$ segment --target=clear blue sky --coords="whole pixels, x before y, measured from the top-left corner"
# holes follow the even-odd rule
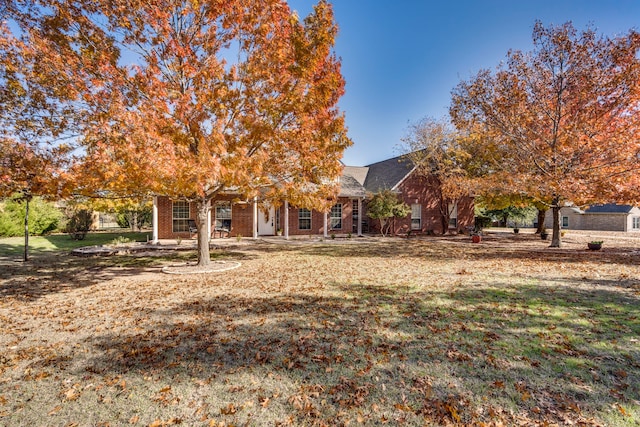
[[[345,152],[344,162],[349,165],[361,166],[399,155],[398,147],[407,131],[408,124],[426,116],[439,117],[447,115],[451,90],[462,80],[466,80],[483,68],[494,69],[506,56],[509,49],[528,50],[532,48],[531,35],[535,19],[541,20],[544,25],[559,24],[570,21],[580,30],[591,24],[599,33],[611,36],[622,34],[633,28],[640,30],[640,0],[331,0],[340,30],[336,44],[336,54],[342,58],[342,69],[346,82],[346,93],[340,102],[354,145]],[[290,7],[304,17],[312,10],[315,0],[288,0]]]

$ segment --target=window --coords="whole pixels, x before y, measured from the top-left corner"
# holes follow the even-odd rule
[[[562,219],[562,228],[568,228],[569,226],[569,217],[567,216],[563,216]]]
[[[449,228],[457,228],[457,205],[456,203],[452,203],[448,205],[449,217]]]
[[[421,204],[412,204],[411,207],[411,230],[420,230],[422,226],[421,221],[421,215],[422,209]]]
[[[230,203],[218,203],[215,208],[215,229],[219,230],[223,229],[227,231],[231,230],[232,209]]]
[[[353,200],[352,203],[352,232],[357,233],[358,231],[359,212],[358,205],[359,205],[359,201],[357,200]]]
[[[633,217],[632,220],[632,228],[635,230],[640,230],[640,217]]]
[[[185,201],[174,201],[172,209],[173,227],[173,233],[182,232],[189,232],[189,218],[190,216],[189,203]]]
[[[342,229],[342,204],[338,204],[340,203],[334,205],[331,209],[330,220],[331,220],[330,225],[330,229]]]
[[[307,209],[303,208],[301,208],[298,212],[298,228],[301,230],[311,230],[311,211]]]

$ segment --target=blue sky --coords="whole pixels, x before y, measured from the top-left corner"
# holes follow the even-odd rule
[[[462,80],[468,79],[483,68],[494,69],[506,56],[509,49],[530,50],[533,25],[537,19],[548,25],[572,21],[576,28],[583,29],[590,24],[600,33],[609,36],[622,34],[633,28],[640,30],[640,0],[439,0],[332,0],[340,31],[336,44],[336,54],[342,58],[342,71],[347,83],[345,96],[340,101],[354,145],[344,153],[345,164],[359,166],[374,163],[400,154],[399,145],[410,123],[426,116],[438,117],[447,116],[451,90]],[[313,9],[314,0],[288,0],[290,7],[304,17]]]

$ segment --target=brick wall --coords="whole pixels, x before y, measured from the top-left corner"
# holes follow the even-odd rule
[[[425,178],[418,175],[410,175],[407,179],[400,184],[399,188],[401,199],[409,206],[416,204],[421,204],[421,223],[420,232],[425,233],[443,234],[443,232],[453,232],[464,231],[469,227],[474,226],[474,204],[473,197],[466,197],[461,199],[458,204],[457,211],[457,224],[455,228],[443,227],[438,187],[438,182],[433,178]],[[396,219],[393,233],[407,233],[411,228],[411,213],[406,218]],[[378,220],[368,219],[374,232],[380,232],[380,225]]]
[[[253,237],[253,203],[232,203],[232,214],[230,236]],[[163,239],[190,238],[190,232],[177,233],[173,233],[173,203],[168,197],[158,197],[158,238]],[[299,211],[297,207],[289,206],[289,235],[324,235],[324,218],[322,212],[312,211],[311,230],[299,230]],[[353,222],[352,217],[352,201],[347,198],[341,198],[336,202],[342,204],[342,229],[329,229],[327,234],[345,234],[352,233]],[[212,202],[211,216],[212,226],[212,232],[215,225],[215,205],[222,202],[231,203],[233,196],[221,196]],[[284,228],[284,206],[279,206],[279,218],[280,222],[275,228]],[[190,218],[195,219],[195,203],[190,203]],[[328,215],[327,225],[332,224]],[[259,209],[259,215],[263,214]]]

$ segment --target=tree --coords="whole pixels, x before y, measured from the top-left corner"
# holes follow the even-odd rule
[[[506,193],[523,193],[541,202],[549,202],[553,212],[553,232],[552,247],[560,247],[559,210],[567,200],[578,204],[618,201],[637,202],[640,198],[637,187],[633,187],[640,164],[640,117],[638,113],[640,90],[640,61],[638,57],[640,34],[634,31],[617,38],[599,37],[591,28],[578,33],[570,23],[546,28],[537,21],[532,32],[534,49],[530,52],[509,51],[506,62],[493,72],[484,69],[468,81],[463,81],[454,89],[450,112],[455,126],[470,133],[485,155],[492,182]]]
[[[392,227],[392,219],[405,217],[411,212],[411,208],[399,198],[397,194],[391,190],[382,190],[372,196],[371,200],[367,203],[367,215],[373,219],[377,219],[380,221],[381,233],[384,237],[388,234]]]
[[[441,216],[443,234],[448,228],[450,218],[459,201],[464,197],[470,196],[472,192],[472,182],[465,166],[471,157],[462,144],[463,139],[456,129],[446,120],[426,117],[419,121],[410,125],[408,135],[403,138],[405,158],[415,165],[417,173],[425,178],[433,178],[437,179],[438,204]]]
[[[27,220],[29,232],[36,235],[46,235],[56,230],[60,224],[63,214],[53,203],[46,201],[39,197],[33,197],[30,202],[29,216]],[[17,195],[18,200],[11,198],[6,199],[4,202],[0,202],[0,236],[18,236],[23,235],[24,229],[25,217],[26,213],[21,199],[22,195]]]
[[[259,195],[263,199],[285,198],[296,205],[327,210],[336,192],[342,152],[350,143],[337,102],[345,90],[339,60],[332,51],[337,30],[330,4],[322,0],[302,23],[283,0],[226,1],[162,0],[135,2],[120,0],[42,0],[43,7],[14,10],[14,16],[29,38],[27,43],[41,54],[41,63],[58,89],[75,97],[69,105],[82,117],[81,141],[85,155],[81,167],[73,169],[85,178],[78,189],[87,194],[96,189],[124,196],[142,197],[156,194],[197,203],[198,265],[210,263],[206,221],[212,198],[221,192],[232,190],[249,199]]]
[[[66,142],[69,136],[71,114],[58,102],[46,74],[39,68],[38,51],[19,37],[13,35],[4,19],[12,5],[8,1],[0,11],[0,197],[12,197],[16,200],[24,203],[24,245],[23,260],[28,261],[29,235],[29,209],[31,200],[37,196],[53,198],[61,196],[68,187],[67,175],[65,170],[71,158],[72,146]],[[57,93],[58,101],[65,98],[64,93]]]

